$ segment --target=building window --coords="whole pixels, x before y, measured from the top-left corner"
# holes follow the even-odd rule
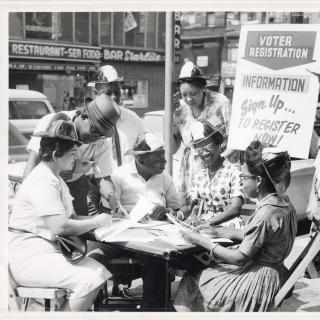
[[[25,15],[25,30],[26,38],[31,39],[40,39],[55,40],[55,32],[52,19],[52,13],[48,12],[26,12]]]
[[[120,12],[122,13],[114,13],[113,16],[113,32],[114,36],[113,40],[113,44],[117,46],[123,46],[124,44],[123,30],[124,22],[124,13]]]
[[[98,13],[94,12],[92,12],[91,15],[91,45],[95,46],[99,46],[99,18]]]
[[[89,43],[89,13],[87,12],[76,12],[75,15],[75,42],[82,43]]]
[[[213,27],[224,26],[225,24],[225,12],[208,12],[207,15],[207,27]]]
[[[229,44],[227,48],[227,61],[230,62],[237,62],[238,52],[238,45],[234,43],[230,44]]]
[[[110,45],[111,43],[111,32],[112,26],[111,13],[108,12],[104,12],[100,14],[100,43],[106,45]]]
[[[187,29],[202,28],[206,27],[207,13],[205,12],[183,12],[181,18],[181,25],[182,29]]]
[[[125,32],[125,46],[142,47],[144,47],[145,24],[145,13],[141,12],[135,12],[133,13],[126,13],[126,18],[124,19],[130,19],[131,23],[131,25],[130,30],[128,27],[128,31]]]
[[[73,38],[73,17],[71,12],[65,12],[61,13],[56,13],[57,15],[57,21],[58,25],[57,28],[59,31],[55,33],[57,34],[56,39],[60,41],[69,41],[71,42]]]
[[[15,38],[23,38],[23,13],[17,12],[13,12],[15,13],[9,13],[9,36]]]
[[[126,81],[123,81],[121,85],[121,89],[122,93],[121,95],[122,99],[122,105],[128,108],[146,108],[148,105],[148,98],[147,94],[148,90],[148,82],[145,80],[130,80]]]
[[[148,12],[150,13],[146,13],[147,21],[146,41],[146,47],[149,48],[156,48],[156,13],[152,12]]]
[[[157,45],[158,49],[165,49],[165,14],[164,12],[160,12],[159,14],[158,12],[158,43]]]

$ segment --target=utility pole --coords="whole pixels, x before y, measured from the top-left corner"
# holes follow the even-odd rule
[[[164,127],[165,150],[166,154],[166,171],[172,176],[172,158],[173,130],[173,94],[172,90],[173,78],[174,58],[173,49],[173,12],[166,12],[166,33],[165,56],[165,104]]]

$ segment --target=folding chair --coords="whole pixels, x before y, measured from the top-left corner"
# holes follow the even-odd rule
[[[294,286],[297,281],[307,269],[310,275],[311,272],[311,276],[319,276],[312,263],[312,259],[313,260],[320,250],[320,229],[311,235],[310,239],[305,247],[301,253],[294,262],[289,269],[290,276],[283,286],[280,290],[275,297],[274,302],[273,309],[277,308],[281,303],[290,291]]]
[[[65,289],[57,288],[46,288],[24,287],[18,286],[14,281],[11,276],[10,271],[9,272],[8,287],[9,293],[8,306],[10,311],[26,311],[27,309],[30,298],[44,299],[45,303],[45,311],[56,311],[56,305],[51,307],[51,302],[53,299],[57,299],[61,298],[66,297],[68,293]],[[22,297],[22,303],[17,299]]]

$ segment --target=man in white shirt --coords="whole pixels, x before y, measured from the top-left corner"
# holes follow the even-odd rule
[[[97,184],[106,177],[110,177],[112,165],[111,154],[112,150],[108,148],[105,137],[109,137],[113,136],[115,124],[120,117],[120,110],[117,104],[109,97],[105,95],[98,96],[87,105],[84,110],[63,111],[46,115],[39,122],[33,134],[44,131],[49,127],[51,122],[59,119],[68,120],[72,120],[79,139],[84,143],[78,148],[77,153],[78,157],[73,168],[70,172],[66,172],[62,175],[66,182],[74,199],[73,204],[77,215],[88,215],[87,194],[88,196],[88,182],[85,174],[92,168]],[[39,162],[40,137],[32,137],[27,146],[29,153],[28,161],[24,173],[24,179]]]
[[[143,134],[144,130],[142,122],[135,112],[124,107],[120,106],[121,100],[121,92],[120,83],[123,79],[123,77],[119,77],[116,69],[109,65],[103,65],[98,70],[96,76],[96,81],[89,82],[88,86],[94,87],[94,94],[97,96],[104,95],[108,96],[119,105],[120,110],[120,117],[116,125],[115,132],[111,139],[107,139],[107,143],[109,144],[108,149],[111,149],[113,154],[111,166],[112,172],[118,167],[131,161],[134,157],[127,152],[133,147],[139,135]],[[110,179],[109,184],[105,183],[104,193],[101,194],[105,206],[113,208],[111,201],[111,196],[113,193],[113,189]],[[92,182],[90,188],[90,198],[93,208],[98,208],[100,201],[100,194]]]
[[[115,190],[116,196],[123,210],[129,213],[136,204],[141,196],[147,197],[149,201],[155,204],[157,209],[153,212],[155,220],[161,219],[165,217],[166,209],[179,210],[180,204],[178,196],[172,177],[164,171],[166,162],[165,157],[165,151],[162,143],[153,133],[147,132],[138,138],[136,143],[130,153],[136,158],[129,163],[120,167],[114,171],[111,177]],[[102,183],[102,191],[104,188],[104,183]]]

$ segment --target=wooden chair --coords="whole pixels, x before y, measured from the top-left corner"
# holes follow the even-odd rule
[[[297,237],[297,240],[301,239],[305,239],[309,238],[309,240],[300,254],[291,264],[288,269],[291,275],[277,294],[274,301],[273,309],[277,308],[285,298],[290,291],[294,286],[297,281],[303,274],[307,270],[311,277],[320,277],[314,266],[312,262],[315,257],[320,251],[320,229],[311,235],[307,237],[303,236],[301,237]]]
[[[44,299],[45,303],[45,311],[55,311],[57,306],[51,306],[51,302],[53,299],[57,299],[61,298],[66,297],[68,293],[65,289],[57,288],[44,288],[24,287],[18,286],[14,281],[11,276],[10,272],[9,270],[8,288],[9,294],[8,305],[10,311],[26,311],[27,309],[30,298],[40,299]],[[18,298],[22,298],[22,303],[20,300],[20,303]]]

